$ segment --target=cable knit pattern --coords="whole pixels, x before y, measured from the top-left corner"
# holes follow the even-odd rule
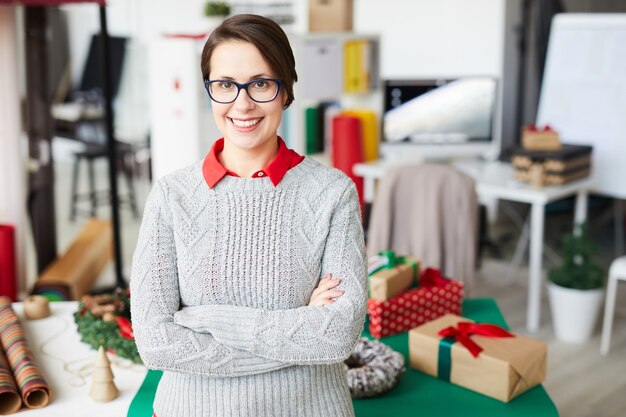
[[[165,177],[156,183],[148,199],[133,263],[131,282],[133,329],[141,357],[149,368],[165,370],[153,406],[158,417],[216,416],[295,417],[346,417],[354,415],[342,361],[352,353],[363,326],[366,308],[367,272],[360,210],[354,184],[342,173],[307,158],[290,170],[276,187],[266,178],[225,177],[211,190],[204,181],[199,163]],[[342,280],[338,288],[346,291],[334,304],[321,307],[307,307],[308,302],[321,277],[328,272]]]

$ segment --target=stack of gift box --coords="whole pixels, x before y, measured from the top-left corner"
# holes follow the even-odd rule
[[[522,147],[515,150],[512,157],[512,164],[515,168],[515,177],[522,181],[528,182],[535,186],[552,185],[560,185],[589,176],[591,172],[592,146],[567,144],[560,143],[559,133],[549,126],[539,127],[532,125],[522,129]]]
[[[380,254],[376,257],[370,258],[368,267],[369,273],[369,298],[368,305],[369,327],[370,334],[376,338],[380,338],[407,331],[419,325],[448,313],[460,314],[463,295],[463,283],[458,281],[442,277],[438,269],[429,268],[420,273],[420,261],[412,257],[397,256],[392,250]]]
[[[369,331],[373,338],[381,338],[409,331],[409,359],[411,367],[444,380],[505,402],[545,381],[547,348],[544,342],[516,335],[492,324],[476,323],[460,316],[464,289],[462,282],[443,277],[437,269],[427,268],[420,272],[420,261],[412,257],[398,256],[391,250],[369,259],[369,297],[368,305]]]

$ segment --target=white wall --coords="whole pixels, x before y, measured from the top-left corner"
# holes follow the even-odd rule
[[[500,141],[500,136],[506,138],[505,143],[512,137],[515,109],[516,69],[507,61],[516,58],[511,36],[518,14],[519,0],[386,0],[383,5],[380,0],[355,0],[354,23],[355,31],[378,33],[381,37],[381,78],[429,78],[479,75],[496,76],[502,80],[496,124],[496,140]],[[501,112],[506,109],[506,116]]]
[[[410,0],[386,0],[383,5],[380,0],[355,0],[354,21],[355,31],[381,33],[381,56],[382,62],[381,75],[387,78],[471,75],[500,75],[502,66],[505,0]]]

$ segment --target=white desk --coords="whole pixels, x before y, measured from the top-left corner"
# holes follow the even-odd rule
[[[529,280],[527,315],[527,329],[532,332],[539,330],[542,282],[542,259],[544,234],[545,206],[550,202],[574,195],[576,195],[575,218],[575,223],[585,222],[587,212],[587,199],[588,193],[593,184],[592,179],[587,178],[560,186],[551,186],[540,188],[535,188],[514,179],[514,169],[509,163],[493,162],[488,163],[472,160],[453,161],[455,167],[473,177],[476,182],[476,191],[479,199],[500,199],[531,204],[530,223]],[[364,178],[364,198],[366,202],[373,202],[375,190],[375,180],[381,178],[388,169],[399,164],[380,160],[375,162],[356,164],[353,169],[354,174]],[[401,164],[408,164],[404,160]]]
[[[78,382],[72,375],[64,369],[64,364],[57,357],[68,363],[75,369],[85,366],[90,367],[95,361],[97,353],[87,345],[81,342],[72,315],[77,310],[77,302],[52,302],[51,307],[52,313],[50,317],[39,320],[28,320],[24,318],[22,304],[14,302],[13,307],[20,320],[37,365],[49,384],[53,399],[48,406],[40,409],[23,409],[18,415],[30,417],[46,416],[75,417],[94,417],[98,416],[117,417],[125,417],[131,402],[145,378],[146,368],[141,365],[131,365],[124,360],[123,366],[116,364],[119,359],[110,354],[115,383],[120,393],[116,399],[107,403],[98,403],[88,396],[92,384],[91,375],[86,376],[84,385],[73,386],[72,382]]]

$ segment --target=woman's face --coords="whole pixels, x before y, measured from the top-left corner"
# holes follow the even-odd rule
[[[283,105],[285,100],[282,89],[273,101],[266,103],[258,103],[250,99],[246,91],[242,89],[234,102],[226,104],[212,102],[213,115],[218,128],[228,142],[238,148],[248,150],[260,149],[270,141],[276,138],[277,130],[281,121]],[[244,83],[259,78],[277,78],[256,47],[252,44],[247,42],[233,40],[221,43],[214,50],[210,59],[210,80],[230,80],[240,83]]]

